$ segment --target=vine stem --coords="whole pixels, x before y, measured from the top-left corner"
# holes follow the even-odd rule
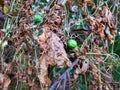
[[[67,1],[68,0],[66,0],[64,0],[62,3],[64,6]]]
[[[93,33],[90,33],[90,34],[87,38],[83,43],[80,49],[80,50],[84,47],[86,43],[91,37]]]
[[[86,90],[88,90],[87,83],[87,78],[85,72],[84,74],[85,80]]]
[[[63,78],[64,80],[64,76],[65,76],[72,70],[74,66],[78,63],[79,59],[76,59],[68,69],[59,77],[57,81],[54,82],[52,86],[51,86],[49,90],[55,90],[56,87]]]
[[[5,21],[5,23],[3,27],[5,30],[7,28],[10,20],[8,17]],[[13,9],[13,5],[14,6],[16,0],[13,0],[11,3],[10,8],[11,6],[10,11],[10,13]]]

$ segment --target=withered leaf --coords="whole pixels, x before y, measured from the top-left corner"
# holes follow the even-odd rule
[[[75,0],[67,0],[71,11],[72,7],[72,6]]]
[[[95,2],[94,4],[93,0],[79,0],[79,6],[83,8],[85,7],[85,5],[89,3],[90,4],[91,4],[93,9],[97,8],[96,7]]]
[[[84,71],[84,73],[88,70],[89,66],[89,60],[87,59],[83,62],[82,69],[81,69],[83,73]]]
[[[87,59],[82,62],[80,63],[82,64],[78,64],[77,67],[76,69],[75,67],[74,74],[74,79],[77,79],[80,74],[83,74],[88,70],[89,66],[89,59],[85,58],[85,59]]]
[[[0,88],[4,87],[2,88],[4,88],[8,87],[11,81],[7,76],[8,75],[5,75],[1,73],[0,74]]]
[[[3,38],[5,35],[5,31],[4,33],[1,29],[0,32],[0,38]]]
[[[69,67],[71,64],[71,63],[67,57],[67,55],[65,51],[64,46],[59,37],[54,33],[50,31],[46,30],[44,30],[43,34],[40,36],[39,37],[38,42],[40,43],[41,47],[45,52],[46,50],[46,53],[48,54],[48,58],[49,57],[47,61],[48,61],[49,64],[53,65],[51,64],[53,63],[49,62],[49,61],[50,61],[52,60],[49,60],[49,58],[55,60],[53,61],[58,65],[56,66],[60,66],[64,65],[64,61]]]
[[[40,81],[43,85],[43,87],[47,87],[50,86],[51,82],[51,81],[48,77],[48,64],[46,60],[46,58],[47,58],[45,54],[41,56],[39,60],[40,71],[38,77]]]
[[[32,74],[34,70],[34,66],[33,65],[29,65],[28,68],[28,75],[31,75]]]
[[[100,10],[99,8],[96,14],[96,18],[100,23],[104,24],[105,27],[105,31],[104,29],[106,39],[110,41],[110,43],[113,43],[114,40],[112,39],[117,35],[116,24],[115,19],[112,13],[109,8],[105,3],[104,5],[100,7]]]
[[[47,87],[49,86],[51,82],[49,78],[48,77],[48,65],[52,65],[54,66],[56,65],[61,67],[62,65],[63,67],[66,62],[67,66],[70,66],[71,65],[71,61],[67,58],[67,55],[65,51],[64,46],[60,39],[56,34],[49,30],[49,27],[44,27],[44,31],[42,35],[39,36],[38,41],[38,42],[43,50],[44,50],[44,52],[40,58],[39,60],[40,70],[40,74],[38,76],[43,85]]]
[[[9,12],[8,14],[12,15],[13,16],[17,16],[19,12],[17,11],[15,12]]]

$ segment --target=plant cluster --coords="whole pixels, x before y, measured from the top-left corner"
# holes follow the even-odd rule
[[[113,90],[118,89],[120,84],[118,81],[120,80],[119,75],[120,75],[119,50],[119,39],[119,28],[120,4],[119,0],[5,0],[1,0],[0,3],[0,39],[0,88],[14,90],[12,89],[21,90],[80,90]]]

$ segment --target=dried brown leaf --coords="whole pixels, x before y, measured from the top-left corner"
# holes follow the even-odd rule
[[[3,85],[4,88],[9,86],[11,82],[12,81],[8,78],[4,78],[4,87]]]
[[[0,88],[4,88],[8,87],[11,82],[11,81],[8,77],[8,76],[1,73],[0,74]]]
[[[106,39],[110,41],[110,43],[113,43],[113,39],[117,34],[116,25],[114,16],[107,5],[105,3],[104,5],[100,7],[96,14],[96,18],[100,21],[99,22],[104,24],[105,26],[105,32],[104,30],[106,37]]]
[[[97,8],[96,7],[95,2],[94,4],[93,0],[79,0],[79,4],[81,4],[79,6],[83,8],[85,7],[85,5],[89,3],[90,4],[91,4],[93,9]]]
[[[47,56],[45,54],[41,56],[39,60],[40,72],[38,76],[38,77],[44,88],[48,87],[49,85],[50,87],[51,81],[48,77],[48,64],[46,58],[47,60]]]
[[[76,0],[67,0],[68,2],[68,4],[70,8],[71,11],[72,7],[72,6],[75,1]]]
[[[52,65],[51,61],[50,63],[49,61],[53,60],[54,60],[54,61],[57,65],[58,66],[63,66],[64,65],[64,61],[69,67],[71,64],[71,63],[67,57],[67,55],[65,51],[64,46],[62,42],[58,36],[52,32],[47,30],[44,30],[43,34],[40,36],[39,37],[38,42],[40,43],[41,47],[44,51],[45,53],[46,51],[48,53],[48,57],[52,59],[50,60],[48,58],[48,63]],[[50,28],[46,28],[44,29],[48,29]]]
[[[110,28],[114,28],[115,29],[116,28],[115,19],[112,13],[109,8],[106,4],[105,4],[101,7],[102,8],[102,10],[99,10],[99,12],[98,13],[99,13],[99,16],[101,16],[102,18],[104,18],[102,21],[104,22],[105,20],[104,19],[106,19],[106,21],[107,21],[108,25]],[[98,15],[98,14],[97,15]]]
[[[89,59],[85,58],[86,59],[82,62],[80,62],[74,70],[74,78],[75,80],[80,76],[78,75],[85,74],[89,68]]]
[[[83,64],[81,69],[84,74],[88,69],[89,67],[89,60],[87,58],[83,63]]]
[[[4,33],[1,29],[0,32],[0,38],[3,38],[5,35],[5,31]]]
[[[60,66],[64,66],[65,62],[66,63],[68,67],[69,66],[71,65],[71,61],[67,58],[67,55],[65,51],[64,46],[60,39],[56,34],[51,31],[50,30],[48,26],[50,25],[45,25],[43,34],[39,36],[38,41],[38,42],[43,50],[44,50],[44,52],[40,58],[39,60],[40,70],[40,74],[38,76],[40,80],[40,81],[43,85],[43,86],[47,87],[49,86],[51,82],[49,78],[48,77],[48,65],[53,65],[53,66],[55,65]]]
[[[113,26],[113,23],[111,23],[112,26],[110,26],[108,25],[109,22],[108,22],[110,18],[108,19],[108,17],[107,16],[105,16],[107,14],[104,12],[105,15],[100,16],[101,15],[101,13],[104,13],[102,11],[101,12],[99,12],[100,15],[97,14],[99,16],[95,18],[95,17],[89,16],[87,17],[86,21],[87,21],[88,24],[88,23],[92,30],[96,35],[99,36],[101,39],[103,39],[103,40],[109,40],[110,41],[110,43],[113,43],[113,39],[116,36],[117,33],[117,30],[115,30],[115,25]],[[102,17],[105,16],[104,18]],[[113,18],[112,19],[113,20]],[[108,13],[107,13],[108,14]],[[113,22],[114,22],[114,21]]]
[[[89,16],[88,16],[86,20],[94,33],[98,35],[100,38],[104,39],[105,37],[104,31],[105,29],[105,25],[100,22],[99,21],[99,20],[93,17]]]
[[[28,68],[28,72],[27,70],[29,76],[30,75],[32,74],[34,70],[34,66],[33,65],[29,65]]]

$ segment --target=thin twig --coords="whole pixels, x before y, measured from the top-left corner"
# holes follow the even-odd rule
[[[70,72],[77,63],[78,63],[79,59],[76,59],[68,69],[58,78],[58,80],[53,83],[53,85],[48,89],[51,90],[55,90],[56,87],[61,80],[65,78],[63,77],[67,75],[66,74]]]

